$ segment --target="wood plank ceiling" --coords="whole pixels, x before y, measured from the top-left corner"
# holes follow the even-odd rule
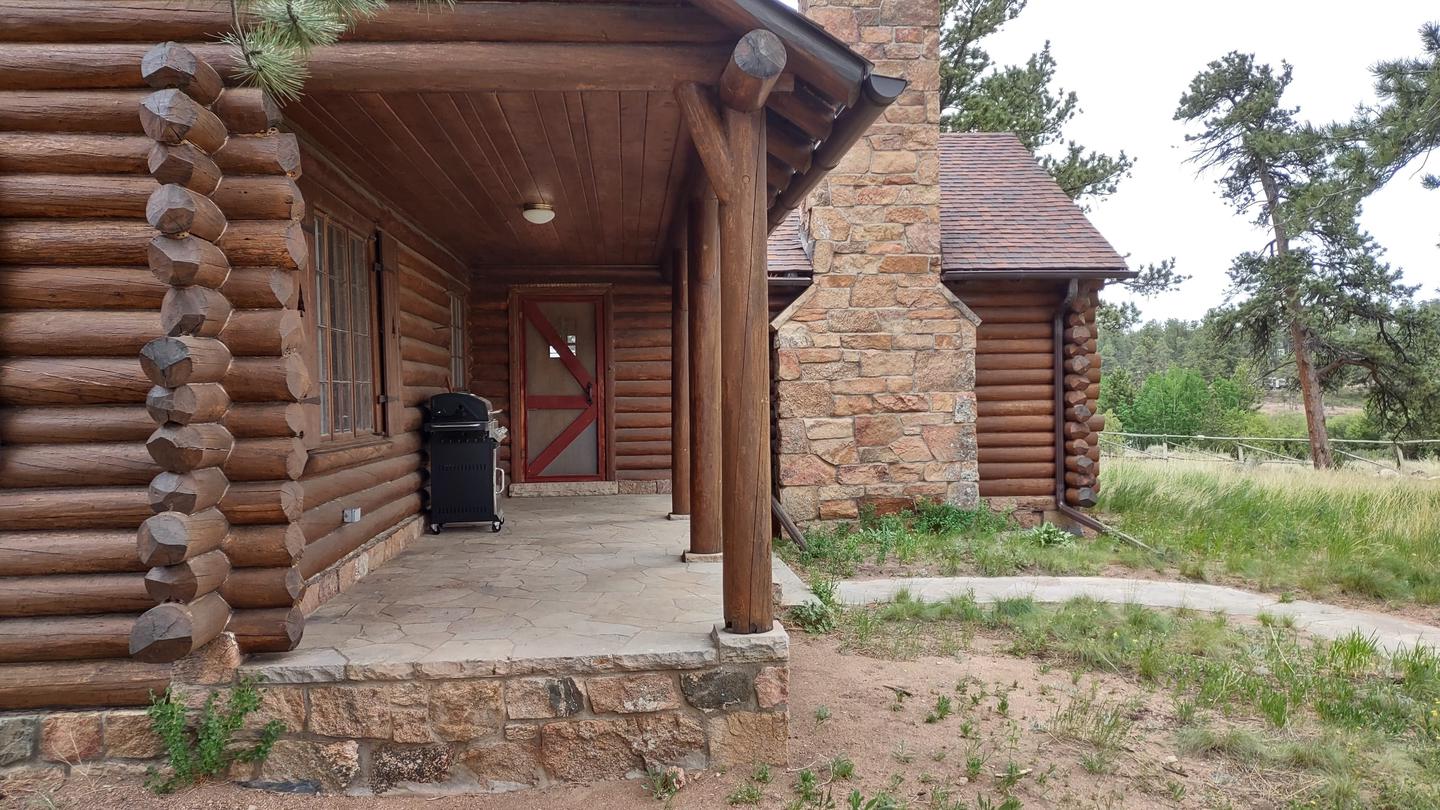
[[[656,265],[692,152],[675,102],[670,93],[585,91],[581,92],[453,93],[316,93],[286,107],[285,116],[345,168],[354,173],[473,266],[568,265]],[[558,214],[549,225],[532,225],[522,218],[525,203],[551,204]]]

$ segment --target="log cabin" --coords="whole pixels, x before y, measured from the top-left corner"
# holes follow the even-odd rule
[[[118,727],[169,685],[223,687],[250,661],[282,661],[325,608],[420,538],[426,505],[423,421],[431,395],[461,389],[489,399],[511,432],[501,457],[511,499],[666,496],[669,517],[683,526],[688,564],[716,567],[715,649],[695,660],[741,668],[757,685],[741,708],[747,746],[768,730],[783,758],[785,707],[760,688],[788,671],[771,591],[772,500],[804,524],[906,506],[922,496],[1036,512],[1093,504],[1096,454],[1094,311],[1097,285],[1126,271],[1112,251],[1081,267],[1062,244],[1089,225],[1004,138],[938,136],[938,5],[932,0],[791,8],[773,0],[474,1],[430,13],[396,4],[311,56],[305,97],[283,106],[234,80],[228,3],[139,0],[0,0],[0,711],[27,730]],[[670,726],[700,740],[706,763],[740,763],[748,750],[705,719],[721,710],[682,703]],[[526,720],[607,713],[560,672],[543,689],[566,700],[530,715],[508,703],[535,679],[504,682],[505,712]],[[378,676],[295,662],[283,683]],[[1005,227],[1043,209],[1056,219],[1007,243]],[[560,736],[538,779],[571,779]],[[70,759],[116,756],[109,739]],[[402,744],[397,718],[373,745]],[[508,659],[485,673],[536,673]],[[549,726],[536,726],[542,758],[550,755]],[[36,736],[25,755],[45,759],[48,743]],[[425,733],[456,742],[452,724]]]

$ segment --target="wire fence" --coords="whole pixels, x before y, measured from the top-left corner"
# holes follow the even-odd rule
[[[1099,434],[1101,452],[1107,456],[1131,459],[1166,461],[1200,461],[1252,465],[1312,465],[1309,442],[1305,437],[1220,436],[1134,433],[1115,431],[1104,431]],[[1370,469],[1378,474],[1407,473],[1424,478],[1440,478],[1440,469],[1434,462],[1426,463],[1422,459],[1440,457],[1440,439],[1383,440],[1363,439],[1330,439],[1331,451],[1342,466],[1357,466]]]

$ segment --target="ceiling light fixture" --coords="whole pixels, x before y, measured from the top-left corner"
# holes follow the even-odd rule
[[[539,225],[543,225],[552,221],[556,215],[553,207],[547,204],[539,203],[526,203],[523,208],[523,216],[528,223]]]

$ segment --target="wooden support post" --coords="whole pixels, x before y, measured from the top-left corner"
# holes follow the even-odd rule
[[[723,459],[724,611],[727,630],[737,633],[769,632],[773,625],[770,548],[771,474],[769,451],[769,356],[768,295],[766,275],[765,124],[763,113],[725,110],[725,129],[736,174],[732,199],[720,208],[721,254],[721,341],[727,348],[722,359],[723,423],[724,442]]]
[[[688,233],[687,270],[690,299],[689,316],[689,366],[691,454],[691,510],[689,555],[721,554],[721,495],[722,475],[720,458],[722,433],[719,259],[719,202],[709,184],[702,182],[690,204]]]
[[[686,219],[682,215],[676,234],[671,266],[672,284],[671,401],[671,421],[672,519],[688,519],[692,510],[690,455],[691,447],[689,365],[689,327],[688,240]]]

